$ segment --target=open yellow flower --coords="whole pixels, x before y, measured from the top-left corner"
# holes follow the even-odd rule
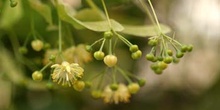
[[[109,87],[111,86],[107,86],[104,90],[102,94],[102,96],[104,100],[105,103],[113,103],[118,104],[120,102],[125,102],[125,103],[129,102],[129,97],[130,99],[131,95],[128,90],[127,86],[123,84],[119,84],[118,89],[114,91]]]
[[[77,80],[82,78],[84,70],[84,69],[80,67],[77,63],[73,63],[69,64],[68,62],[64,61],[63,61],[61,65],[59,64],[55,64],[50,67],[55,69],[54,70],[51,76],[52,76],[53,81],[58,83],[59,84],[63,85],[63,86],[67,85],[69,86],[74,85],[74,84]]]

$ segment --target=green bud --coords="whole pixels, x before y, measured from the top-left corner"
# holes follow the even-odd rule
[[[91,93],[92,97],[95,99],[101,98],[102,94],[103,93],[99,90],[93,90]]]
[[[10,4],[11,7],[13,7],[17,6],[18,2],[14,1],[11,1]]]
[[[158,43],[158,41],[154,39],[152,39],[148,41],[148,45],[152,46],[156,46]]]
[[[104,38],[107,39],[111,39],[113,37],[113,33],[111,31],[108,31],[104,32]]]
[[[100,51],[96,51],[94,54],[95,59],[98,60],[103,60],[104,56],[105,56],[104,52]]]
[[[44,45],[44,49],[48,49],[52,46],[48,43],[45,43]]]
[[[55,62],[56,58],[56,56],[54,55],[50,55],[49,59],[50,61]]]
[[[177,51],[176,56],[178,58],[182,58],[184,55],[184,53],[180,51]]]
[[[157,69],[153,71],[157,74],[162,74],[163,70],[161,68],[157,68]]]
[[[35,71],[32,75],[32,79],[35,81],[41,81],[43,78],[43,74],[39,71]]]
[[[160,67],[155,63],[152,63],[154,64],[150,64],[152,65],[150,66],[152,70],[155,70]]]
[[[53,83],[49,82],[46,84],[46,87],[49,89],[53,89],[54,87]]]
[[[170,64],[173,60],[173,58],[169,56],[164,58],[164,62],[167,64]]]
[[[183,53],[187,51],[188,50],[187,45],[183,45],[182,47],[181,45],[181,52],[183,52]]]
[[[141,57],[142,56],[142,52],[139,50],[133,53],[131,54],[133,55],[131,55],[133,59],[137,59]]]
[[[143,87],[145,85],[146,81],[145,79],[142,79],[138,80],[138,83],[140,87]]]
[[[82,91],[84,89],[85,85],[84,81],[78,81],[73,84],[73,88],[77,91]]]
[[[86,88],[90,88],[92,85],[92,83],[87,81],[86,83],[85,81],[85,86]]]
[[[151,54],[147,54],[146,57],[146,59],[150,61],[153,61],[155,57],[154,55],[150,53]]]
[[[159,68],[161,68],[163,70],[167,68],[167,63],[166,63],[162,61],[163,62],[158,62],[158,64],[157,64]]]
[[[85,47],[88,52],[91,52],[92,51],[92,47],[90,45],[86,45],[86,47]]]
[[[177,64],[178,62],[179,64],[180,59],[176,58],[173,58],[173,62]]]
[[[193,45],[188,45],[187,47],[187,51],[190,52],[193,50]]]
[[[135,83],[132,83],[128,85],[128,89],[131,94],[135,94],[139,91],[140,87],[139,84]]]
[[[168,50],[166,51],[169,56],[172,56],[173,55],[173,51],[172,50]]]
[[[129,50],[131,50],[129,51],[133,53],[139,50],[138,45],[132,45],[133,46],[130,46]]]
[[[28,51],[26,47],[20,47],[19,50],[20,53],[23,54],[27,54]]]
[[[118,88],[118,84],[114,83],[115,84],[111,84],[110,87],[112,91],[116,91]]]

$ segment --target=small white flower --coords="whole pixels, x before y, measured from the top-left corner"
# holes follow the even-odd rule
[[[52,74],[52,77],[53,81],[59,83],[57,84],[62,84],[63,86],[66,85],[70,85],[68,86],[74,85],[74,84],[77,80],[82,78],[84,70],[84,69],[80,67],[77,63],[73,63],[69,64],[68,62],[64,61],[63,61],[61,65],[59,64],[55,64],[50,67],[55,69],[54,70]]]
[[[118,89],[114,91],[109,87],[111,86],[107,86],[104,90],[102,94],[102,96],[104,100],[105,103],[113,103],[118,104],[120,102],[129,102],[129,97],[130,99],[131,95],[128,90],[127,86],[126,86],[123,84],[119,84]]]

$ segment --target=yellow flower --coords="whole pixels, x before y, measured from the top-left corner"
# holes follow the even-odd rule
[[[64,61],[63,61],[61,65],[59,64],[55,64],[50,67],[55,69],[54,70],[52,74],[52,77],[53,81],[59,83],[57,84],[62,84],[63,86],[67,85],[71,86],[74,85],[74,84],[77,80],[82,78],[84,70],[84,69],[80,67],[77,63],[73,63],[69,64],[68,62]]]
[[[104,100],[105,103],[113,103],[118,104],[120,102],[125,102],[125,103],[129,102],[129,97],[130,99],[131,95],[128,90],[127,86],[123,84],[119,84],[118,89],[113,91],[110,87],[111,86],[107,86],[104,90],[102,94],[102,96]]]

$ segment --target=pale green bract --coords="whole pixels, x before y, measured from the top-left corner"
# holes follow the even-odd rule
[[[79,29],[83,29],[85,28],[93,31],[102,32],[109,31],[111,28],[110,28],[107,20],[103,21],[87,22],[83,22],[75,18],[74,15],[71,14],[70,9],[69,11],[62,2],[58,1],[57,7],[58,11],[58,14],[61,20],[65,21],[71,24],[76,28]],[[112,28],[115,31],[122,31],[124,28],[121,24],[116,21],[111,19],[110,21],[112,25]]]
[[[120,33],[122,33],[135,36],[143,37],[147,37],[159,35],[161,33],[157,30],[159,29],[154,25],[143,25],[139,26],[129,25],[123,25],[125,29]],[[167,33],[171,32],[170,26],[169,28],[167,25],[160,24],[161,30],[163,34],[167,34]]]
[[[52,25],[53,24],[52,19],[52,15],[51,8],[47,5],[42,3],[41,1],[37,0],[29,0],[30,5],[32,9],[33,9],[37,12],[45,19],[48,24],[49,22],[49,25]]]

